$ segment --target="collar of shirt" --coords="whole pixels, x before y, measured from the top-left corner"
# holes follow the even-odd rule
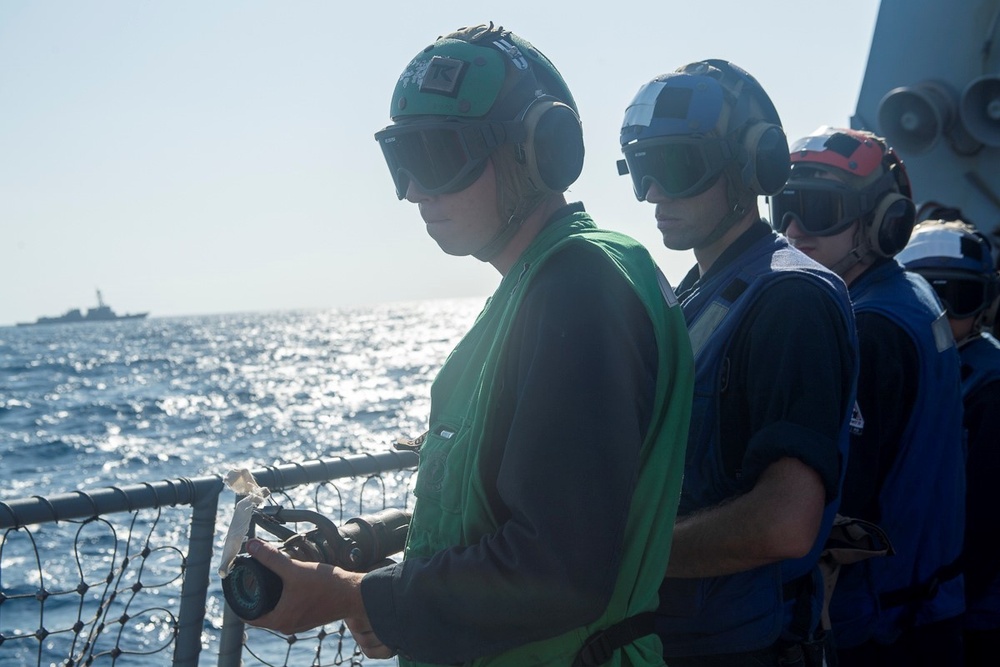
[[[775,234],[768,223],[759,218],[750,227],[725,249],[704,276],[701,275],[697,264],[691,269],[678,286],[678,296],[683,298],[683,293],[695,287],[699,282],[709,279],[738,258],[745,250],[765,236]]]

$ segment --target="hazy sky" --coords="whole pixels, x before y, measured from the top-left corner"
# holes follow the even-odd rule
[[[494,269],[473,259],[445,256],[425,233],[416,206],[398,201],[373,133],[387,124],[389,99],[397,77],[411,57],[441,34],[461,26],[493,21],[529,40],[552,59],[576,96],[584,125],[587,156],[584,172],[568,195],[584,201],[599,223],[644,241],[674,283],[694,262],[691,254],[662,248],[650,205],[635,201],[628,179],[617,176],[618,135],[623,109],[643,82],[685,63],[706,58],[727,58],[754,74],[770,94],[792,140],[823,124],[846,125],[855,108],[878,8],[877,0],[744,0],[569,3],[529,1],[437,3],[217,0],[110,0],[73,2],[2,0],[0,4],[0,326],[96,304],[95,287],[118,313],[150,311],[152,316],[313,308],[444,297],[487,296],[499,281]]]

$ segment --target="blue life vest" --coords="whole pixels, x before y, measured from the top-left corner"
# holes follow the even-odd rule
[[[894,260],[865,272],[850,288],[856,315],[875,312],[899,326],[913,341],[920,361],[916,400],[896,456],[878,495],[879,517],[875,520],[886,532],[896,553],[887,557],[871,559],[842,567],[831,602],[830,613],[837,647],[852,648],[870,639],[882,644],[892,643],[904,629],[958,616],[964,610],[964,588],[958,561],[963,547],[965,483],[962,414],[958,354],[946,316],[931,286],[920,276],[906,271]]]
[[[822,287],[837,303],[853,348],[857,349],[854,322],[846,288],[841,279],[790,246],[784,238],[772,233],[751,245],[740,257],[681,299],[695,355],[695,390],[679,516],[684,516],[745,492],[745,482],[735,479],[724,467],[720,441],[720,395],[730,346],[746,314],[770,287],[783,280],[807,280]],[[805,575],[819,581],[817,562],[839,504],[839,489],[836,499],[827,506],[819,534],[811,552],[801,559],[776,563],[735,574],[708,578],[667,578],[661,587],[656,623],[666,658],[749,651],[771,646],[791,626],[793,600],[784,601],[783,585]],[[846,461],[849,439],[849,424],[854,398],[853,387],[838,443],[842,461]],[[818,623],[822,597],[822,584],[810,587],[811,631]]]
[[[963,400],[967,399],[983,386],[995,380],[1000,379],[1000,341],[988,333],[984,332],[961,346],[959,351],[962,367],[962,390]]]
[[[963,399],[966,403],[980,389],[990,383],[1000,380],[1000,341],[988,333],[983,333],[961,344],[959,350],[962,366],[962,385]],[[964,619],[964,628],[975,630],[988,630],[1000,627],[1000,577],[991,582],[983,593],[975,598],[967,597],[967,608]]]

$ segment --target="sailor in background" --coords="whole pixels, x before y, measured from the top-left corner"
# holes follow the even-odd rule
[[[936,291],[947,313],[960,355],[965,426],[967,433],[967,461],[966,528],[963,564],[966,592],[966,609],[963,626],[967,667],[995,666],[997,648],[1000,644],[1000,542],[997,537],[999,503],[996,488],[1000,473],[1000,342],[990,333],[1000,296],[1000,279],[996,270],[990,241],[954,209],[937,209],[929,214],[942,219],[929,219],[917,225],[908,245],[897,257],[908,269],[922,275]]]
[[[906,271],[894,257],[906,246],[915,222],[915,208],[903,163],[879,136],[855,130],[823,127],[791,146],[791,175],[783,191],[770,199],[774,227],[786,235],[792,245],[840,275],[848,285],[857,321],[861,360],[858,388],[859,419],[852,439],[840,513],[877,524],[887,533],[896,554],[842,566],[830,604],[830,614],[841,665],[853,667],[872,665],[961,665],[961,615],[965,607],[960,562],[963,538],[965,478],[959,360],[954,340],[938,298],[924,279]]]
[[[655,206],[655,218],[666,248],[693,251],[697,263],[677,287],[695,352],[695,398],[682,493],[671,558],[661,590],[656,625],[670,667],[700,666],[821,665],[828,649],[819,621],[823,588],[816,564],[836,512],[847,449],[857,367],[855,327],[846,287],[838,276],[794,250],[759,217],[758,196],[780,191],[790,173],[788,148],[777,111],[755,78],[726,60],[709,60],[686,65],[644,84],[627,108],[620,136],[624,159],[619,172],[630,173],[635,196]]]

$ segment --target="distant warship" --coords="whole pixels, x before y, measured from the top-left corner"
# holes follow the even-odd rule
[[[84,315],[80,309],[71,309],[62,316],[52,317],[41,317],[35,322],[28,322],[18,323],[17,326],[29,326],[70,323],[100,322],[137,319],[145,318],[149,312],[132,314],[118,315],[108,306],[103,301],[101,291],[97,290],[98,307],[88,309]]]

